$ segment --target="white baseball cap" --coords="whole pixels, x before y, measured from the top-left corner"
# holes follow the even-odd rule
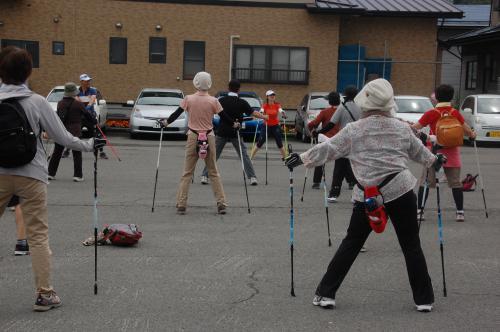
[[[273,90],[269,90],[266,92],[266,96],[276,95],[276,94]]]
[[[80,74],[80,81],[88,81],[92,80],[92,78],[86,74],[82,74],[81,76]]]

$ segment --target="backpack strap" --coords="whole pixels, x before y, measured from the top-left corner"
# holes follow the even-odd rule
[[[349,109],[346,104],[346,102],[342,102],[342,104],[349,114],[353,122],[355,122],[356,121],[353,115]]]

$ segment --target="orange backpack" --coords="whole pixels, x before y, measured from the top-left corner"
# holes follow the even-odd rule
[[[464,130],[462,124],[457,118],[452,115],[452,110],[442,112],[442,113],[436,110],[436,112],[440,113],[440,118],[436,124],[436,135],[438,144],[444,147],[448,148],[455,147],[463,145]]]

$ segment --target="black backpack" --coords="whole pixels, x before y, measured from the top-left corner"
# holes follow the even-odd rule
[[[33,131],[24,111],[18,100],[12,98],[0,102],[0,167],[9,168],[13,168],[25,165],[33,160],[37,151],[37,139],[36,135]]]

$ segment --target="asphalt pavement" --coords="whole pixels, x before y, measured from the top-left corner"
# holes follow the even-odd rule
[[[384,233],[371,235],[367,242],[368,251],[359,255],[337,295],[337,307],[334,311],[321,309],[311,304],[315,289],[337,247],[345,235],[351,210],[350,193],[345,184],[338,203],[329,205],[333,247],[328,247],[323,191],[311,189],[311,171],[303,203],[300,199],[305,170],[299,167],[295,172],[295,297],[290,296],[289,212],[289,173],[282,164],[276,147],[270,143],[268,182],[266,187],[264,151],[260,151],[254,162],[260,185],[248,187],[251,213],[247,213],[240,160],[229,144],[218,162],[229,205],[227,216],[217,215],[211,187],[199,184],[202,162],[198,163],[194,182],[191,186],[187,214],[179,217],[175,212],[175,195],[183,164],[184,140],[164,140],[161,157],[155,213],[151,211],[158,146],[157,136],[132,141],[125,132],[110,132],[109,136],[123,161],[116,161],[108,147],[109,160],[98,160],[99,224],[136,223],[145,235],[136,247],[128,248],[105,246],[98,249],[98,295],[93,294],[94,253],[92,247],[85,247],[80,243],[93,233],[93,155],[84,153],[84,183],[72,183],[72,159],[62,159],[56,179],[48,185],[48,201],[51,248],[53,252],[53,285],[63,301],[63,306],[45,313],[32,312],[35,299],[30,257],[13,257],[15,238],[14,214],[8,211],[3,214],[0,236],[0,331],[351,331],[500,331],[500,209],[497,202],[500,198],[500,147],[479,148],[490,218],[485,218],[480,191],[465,193],[466,223],[457,223],[450,190],[443,185],[442,200],[444,231],[444,250],[448,296],[443,297],[438,235],[435,191],[431,191],[421,232],[421,240],[435,291],[436,301],[433,313],[418,313],[414,307],[403,257],[392,226],[388,226]],[[462,151],[464,165],[462,173],[477,173],[473,147],[464,147]],[[293,140],[294,151],[304,151],[308,145]],[[420,166],[411,164],[414,174],[421,174]],[[333,165],[327,164],[327,175],[330,182]]]

